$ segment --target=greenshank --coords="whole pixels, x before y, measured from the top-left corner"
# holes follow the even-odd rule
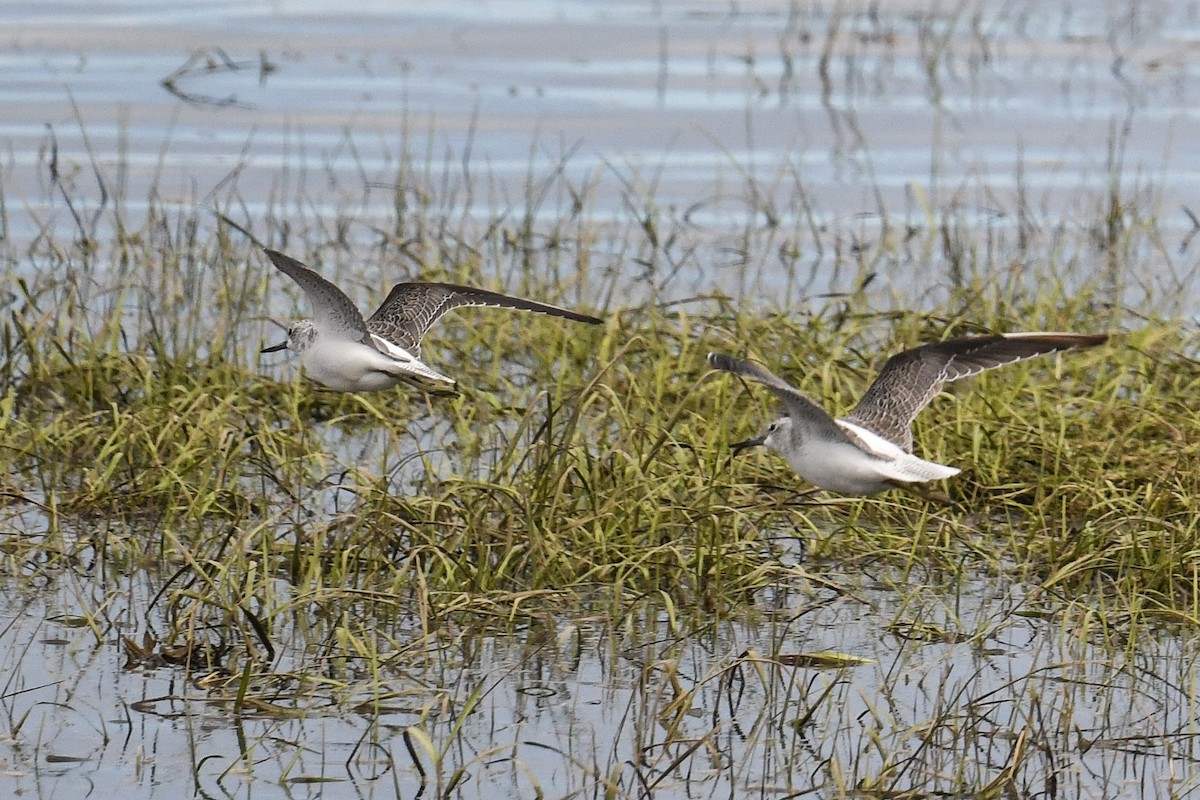
[[[843,494],[869,496],[899,485],[944,479],[958,474],[961,470],[913,456],[912,422],[918,413],[938,394],[944,384],[1025,359],[1072,349],[1093,347],[1105,342],[1109,336],[1051,332],[1001,334],[958,338],[917,347],[891,356],[855,408],[847,416],[835,419],[810,398],[761,366],[716,353],[708,353],[709,366],[760,382],[786,403],[786,415],[770,423],[762,436],[732,445],[735,453],[747,447],[763,445],[783,456],[800,476],[816,486]]]
[[[299,285],[313,306],[313,319],[293,322],[283,343],[261,350],[265,353],[288,349],[296,352],[309,375],[331,389],[348,392],[384,390],[404,381],[422,388],[455,385],[455,381],[424,364],[420,358],[421,341],[431,326],[449,310],[465,306],[503,307],[551,315],[589,324],[601,324],[601,319],[550,305],[475,288],[442,283],[414,282],[396,284],[374,314],[366,320],[345,293],[300,262],[281,253],[266,248],[265,253],[277,267]]]

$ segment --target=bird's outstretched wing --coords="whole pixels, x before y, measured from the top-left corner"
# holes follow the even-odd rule
[[[503,307],[550,315],[591,324],[600,324],[601,319],[551,305],[475,288],[444,283],[408,282],[396,284],[384,301],[366,323],[370,332],[396,344],[414,355],[418,355],[422,339],[432,325],[450,310],[465,306]]]
[[[784,402],[794,430],[801,436],[809,435],[830,441],[850,441],[846,433],[825,410],[806,395],[780,378],[759,365],[714,352],[710,352],[706,358],[711,367],[754,380],[766,386]]]
[[[277,268],[294,280],[306,294],[313,308],[313,320],[322,336],[370,344],[369,330],[361,314],[346,294],[333,284],[295,259],[270,249],[264,249],[266,254]]]
[[[858,404],[844,419],[869,430],[911,453],[913,444],[911,426],[916,416],[941,390],[944,383],[972,376],[984,371],[1038,356],[1071,349],[1093,347],[1106,341],[1109,336],[1052,332],[1004,334],[959,338],[917,347],[891,356]]]

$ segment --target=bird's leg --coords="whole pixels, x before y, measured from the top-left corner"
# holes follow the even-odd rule
[[[929,502],[935,502],[944,505],[953,505],[954,501],[947,493],[939,489],[930,488],[921,484],[904,482],[892,481],[892,485],[917,496]]]

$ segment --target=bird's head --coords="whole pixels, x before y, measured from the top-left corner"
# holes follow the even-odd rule
[[[789,438],[792,422],[790,417],[785,416],[777,419],[768,424],[764,432],[757,437],[739,442],[730,445],[734,456],[746,449],[757,446],[764,446],[772,450],[781,451],[784,442]]]
[[[276,345],[262,349],[260,353],[276,352],[285,349],[290,349],[294,352],[301,353],[312,345],[318,333],[315,324],[310,320],[298,320],[292,324],[288,331],[286,339],[282,342]]]

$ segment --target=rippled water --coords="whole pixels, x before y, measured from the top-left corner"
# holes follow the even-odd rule
[[[930,13],[923,3],[890,3],[875,11],[756,3],[595,3],[564,0],[540,3],[367,4],[352,11],[299,2],[210,3],[193,10],[138,3],[9,5],[1,9],[4,119],[0,120],[10,241],[25,242],[47,220],[68,230],[73,223],[48,180],[51,160],[99,203],[89,164],[95,156],[126,214],[137,214],[150,196],[214,202],[236,174],[237,194],[253,214],[282,204],[282,214],[330,213],[353,203],[364,224],[388,210],[401,158],[410,154],[424,173],[474,184],[454,198],[481,217],[527,202],[526,177],[547,175],[560,165],[571,184],[594,183],[593,217],[625,217],[624,199],[652,191],[656,204],[706,228],[797,222],[802,200],[819,225],[864,215],[924,223],[929,209],[951,209],[969,228],[1004,229],[1020,225],[1018,188],[1035,225],[1088,224],[1114,175],[1130,194],[1150,192],[1164,210],[1161,225],[1182,235],[1192,228],[1185,213],[1200,176],[1194,122],[1200,66],[1189,55],[1200,35],[1195,8],[1185,5],[1039,3],[963,5]],[[561,192],[534,209],[545,219],[561,218],[570,202]],[[173,75],[174,95],[161,84]]]
[[[588,186],[592,221],[627,223],[648,199],[702,242],[676,295],[721,285],[766,303],[781,279],[764,255],[757,285],[725,277],[729,232],[760,231],[771,254],[773,229],[844,253],[853,234],[953,218],[967,237],[1013,249],[1026,227],[1062,238],[1063,261],[1097,259],[1087,237],[1114,183],[1140,208],[1159,214],[1157,237],[1128,254],[1139,281],[1193,309],[1197,287],[1188,237],[1200,176],[1198,14],[1193,4],[967,3],[932,12],[921,2],[834,6],[743,2],[370,2],[332,10],[327,2],[271,1],[194,4],[45,2],[0,4],[0,175],[4,253],[17,275],[41,241],[72,239],[81,225],[106,243],[118,219],[135,220],[154,203],[215,205],[233,193],[250,218],[269,215],[306,221],[349,213],[358,236],[392,215],[397,176],[408,157],[427,184],[453,187],[441,201],[480,220],[530,207],[529,177],[554,186],[532,215],[547,222],[571,213],[570,187]],[[421,784],[401,732],[435,707],[430,733],[446,752],[447,774],[465,768],[455,797],[602,796],[608,778],[630,797],[822,796],[884,774],[884,788],[965,794],[1000,774],[1018,747],[1044,752],[1016,773],[1022,794],[1069,797],[1180,796],[1196,788],[1197,642],[1170,634],[1126,646],[1101,624],[1082,644],[1072,619],[998,578],[963,579],[902,608],[891,575],[875,581],[825,565],[848,595],[794,587],[707,628],[673,627],[664,611],[647,605],[618,625],[554,616],[501,632],[456,632],[388,679],[397,694],[356,715],[315,705],[295,716],[267,711],[235,715],[171,665],[125,669],[121,640],[163,623],[143,617],[165,576],[109,572],[94,562],[40,577],[34,586],[6,578],[0,607],[1,792],[15,796],[414,797]],[[919,251],[897,266],[890,285],[923,297],[922,269],[944,274],[945,254]],[[871,663],[832,671],[785,665],[777,657],[822,649],[854,654]],[[35,509],[5,508],[12,535],[37,535],[50,526]],[[834,255],[822,255],[811,294],[843,288]],[[280,670],[311,671],[320,656],[290,649],[283,631]],[[338,676],[352,695],[372,682],[349,669]],[[897,752],[908,759],[886,770],[878,754]],[[922,622],[950,633],[912,638]],[[375,452],[370,436],[345,445]]]
[[[416,796],[422,781],[402,737],[405,727],[423,722],[436,746],[447,752],[443,781],[463,766],[460,797],[592,795],[611,780],[632,797],[646,784],[664,797],[827,796],[832,785],[882,780],[879,789],[968,795],[992,779],[1022,746],[1045,749],[1045,757],[1022,762],[1015,785],[1024,793],[1091,797],[1174,796],[1196,785],[1189,775],[1197,759],[1197,643],[1164,636],[1115,650],[1095,618],[1096,644],[1082,644],[1075,628],[1088,620],[1057,616],[1004,581],[963,579],[915,604],[882,583],[828,569],[825,577],[848,592],[805,590],[780,594],[777,606],[698,628],[679,628],[649,608],[634,609],[624,625],[546,617],[501,635],[453,635],[383,680],[343,672],[344,691],[365,705],[352,714],[327,705],[318,693],[296,713],[252,708],[237,716],[173,667],[123,669],[115,633],[144,627],[133,611],[147,607],[151,589],[139,580],[104,595],[88,578],[65,574],[23,597],[12,595],[4,614],[4,704],[10,720],[24,723],[5,745],[3,783],[26,796],[79,796],[101,788],[128,796],[276,796],[303,797]],[[861,666],[822,670],[792,664],[790,656],[828,650],[868,659]],[[285,648],[278,672],[321,675],[321,657]],[[79,621],[78,595],[94,609],[102,598],[101,641]],[[438,776],[426,752],[414,744],[432,790]],[[902,753],[905,759],[887,770],[880,753]],[[418,633],[400,626],[387,632],[402,639]],[[293,708],[283,688],[279,708]]]

